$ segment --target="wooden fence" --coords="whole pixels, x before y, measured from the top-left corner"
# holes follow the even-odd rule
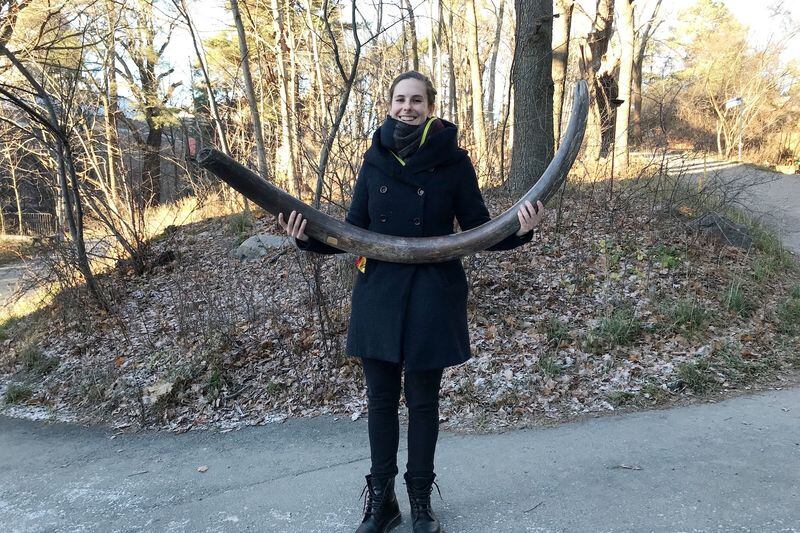
[[[0,225],[0,235],[16,235],[39,236],[45,236],[52,235],[58,232],[58,226],[56,217],[48,213],[23,213],[21,219],[22,224],[20,229],[20,220],[16,214],[8,214],[4,216]]]

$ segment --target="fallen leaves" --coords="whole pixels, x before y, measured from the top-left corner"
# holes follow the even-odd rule
[[[675,221],[647,219],[648,205],[624,224],[609,228],[605,218],[576,199],[565,205],[561,234],[546,223],[530,245],[505,253],[479,253],[464,260],[471,288],[468,305],[473,359],[444,373],[439,416],[447,428],[469,431],[487,431],[579,417],[641,402],[661,402],[689,393],[675,375],[683,363],[721,359],[733,342],[743,365],[755,365],[774,355],[780,347],[767,315],[773,298],[766,290],[760,309],[747,319],[726,314],[716,297],[753,258],[728,249],[716,256],[691,241]],[[61,363],[56,371],[42,378],[35,399],[56,411],[74,413],[79,421],[106,421],[120,427],[147,425],[179,432],[203,428],[229,430],[250,425],[281,422],[289,418],[332,414],[356,420],[369,414],[360,363],[342,354],[349,312],[348,274],[354,272],[351,261],[330,257],[321,261],[320,288],[327,303],[326,340],[322,337],[308,255],[293,251],[243,262],[229,256],[233,242],[226,238],[223,218],[180,229],[156,246],[181,250],[171,270],[160,269],[147,277],[122,277],[103,280],[117,296],[113,314],[92,316],[92,309],[57,309],[46,324],[59,335],[41,334],[41,350]],[[628,345],[605,344],[596,351],[587,350],[586,339],[616,307],[629,305],[642,325],[641,333]],[[661,303],[688,295],[722,316],[697,335],[663,328],[670,320]],[[3,378],[22,371],[16,355],[0,362]],[[680,261],[664,261],[664,250],[695,250],[699,253],[682,253]],[[22,347],[8,339],[3,341],[6,353],[17,354]],[[733,377],[712,375],[731,390],[738,385]],[[255,231],[265,231],[264,220]]]

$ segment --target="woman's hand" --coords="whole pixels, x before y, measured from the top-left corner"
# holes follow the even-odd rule
[[[308,241],[309,237],[304,232],[307,223],[307,219],[303,219],[302,214],[292,211],[287,222],[283,220],[283,213],[279,213],[278,217],[278,221],[282,228],[286,231],[289,236],[296,238],[302,241]]]
[[[524,205],[518,210],[518,217],[520,224],[520,228],[516,234],[518,236],[524,235],[538,225],[543,217],[543,211],[544,207],[541,201],[537,200],[537,204],[535,208],[530,201],[525,201]]]

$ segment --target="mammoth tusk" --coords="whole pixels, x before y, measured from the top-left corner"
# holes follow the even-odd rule
[[[432,263],[445,261],[482,251],[520,229],[516,212],[526,200],[534,204],[540,199],[544,204],[565,180],[581,146],[585,130],[589,104],[588,86],[584,79],[575,83],[571,117],[559,149],[539,180],[520,200],[502,214],[481,226],[452,235],[433,237],[399,237],[372,232],[336,219],[313,208],[269,183],[241,164],[215,149],[204,149],[197,156],[198,163],[223,180],[236,190],[273,215],[295,211],[301,213],[308,221],[305,233],[318,240],[345,251],[384,261],[400,263]]]

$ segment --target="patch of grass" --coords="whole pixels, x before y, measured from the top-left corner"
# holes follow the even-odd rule
[[[713,358],[715,360],[717,369],[731,381],[740,384],[750,383],[761,377],[766,376],[773,373],[773,369],[778,365],[773,358],[768,358],[757,360],[745,360],[742,356],[741,351],[741,347],[731,341],[718,347],[715,351]]]
[[[710,317],[710,312],[693,299],[677,299],[673,304],[668,307],[666,313],[670,321],[668,328],[671,331],[683,331],[687,333],[692,333],[696,332],[703,327]]]
[[[277,395],[283,390],[284,386],[283,384],[270,380],[265,387],[265,392],[269,395]]]
[[[556,377],[562,373],[563,369],[553,356],[549,354],[545,354],[539,359],[538,364],[539,369],[545,376],[552,377]]]
[[[695,362],[684,363],[678,366],[677,376],[682,383],[696,394],[704,394],[717,389],[719,385],[708,361],[704,360]]]
[[[800,299],[800,283],[799,283],[795,285],[789,290],[789,297],[792,298],[796,299]]]
[[[600,252],[605,256],[606,264],[609,270],[616,270],[619,265],[624,254],[624,251],[620,245],[616,244],[609,240],[604,239],[600,239],[598,243],[599,244]]]
[[[791,295],[779,304],[776,310],[777,328],[779,332],[789,335],[796,335],[800,334],[800,297],[794,297]],[[795,293],[793,289],[793,294]]]
[[[55,370],[59,364],[58,358],[54,357],[49,357],[44,354],[39,347],[32,343],[28,343],[21,348],[18,356],[18,360],[23,366],[24,371],[31,375],[40,376],[44,376]]]
[[[555,316],[551,316],[539,324],[539,331],[546,335],[548,342],[555,344],[556,346],[569,337],[569,332],[567,324],[558,320]]]
[[[752,272],[753,278],[758,282],[764,282],[769,280],[774,277],[779,270],[779,264],[773,256],[763,255],[756,258],[753,263]]]
[[[607,400],[614,406],[618,407],[632,403],[636,398],[636,394],[632,392],[628,391],[614,391],[607,396]]]
[[[657,384],[652,382],[647,382],[642,388],[640,393],[643,400],[646,400],[654,404],[660,403],[662,401],[666,398],[668,394],[666,390]]]
[[[33,253],[34,247],[31,240],[25,239],[14,240],[0,239],[0,267],[20,260],[29,257]]]
[[[614,391],[608,395],[607,400],[617,407],[628,405],[640,407],[652,406],[663,402],[669,394],[662,387],[651,381],[647,381],[638,392],[630,391]]]
[[[655,259],[662,268],[672,269],[678,267],[681,261],[681,257],[680,250],[674,246],[657,245],[653,250]]]
[[[602,319],[598,325],[589,333],[585,341],[586,347],[595,353],[618,346],[623,346],[631,344],[639,335],[642,330],[642,326],[632,309],[624,307],[614,309],[610,315]]]
[[[229,379],[224,369],[220,366],[214,364],[210,369],[205,381],[204,390],[206,395],[212,398],[216,398],[225,390],[229,389]]]
[[[756,304],[743,289],[741,282],[737,281],[732,283],[728,288],[724,297],[724,304],[727,309],[743,318],[749,317],[757,308]]]
[[[249,213],[242,212],[230,216],[228,220],[229,227],[229,232],[237,237],[237,241],[240,243],[244,241],[251,233],[254,227],[254,222],[252,217]]]
[[[750,228],[751,235],[753,239],[754,247],[763,254],[757,259],[754,265],[754,277],[768,275],[772,275],[779,272],[794,271],[797,269],[797,264],[790,253],[785,249],[777,236],[768,230],[757,224],[753,224]]]
[[[15,404],[22,403],[30,399],[33,395],[33,391],[28,385],[12,384],[8,386],[5,392],[4,399],[5,403],[10,404]]]

